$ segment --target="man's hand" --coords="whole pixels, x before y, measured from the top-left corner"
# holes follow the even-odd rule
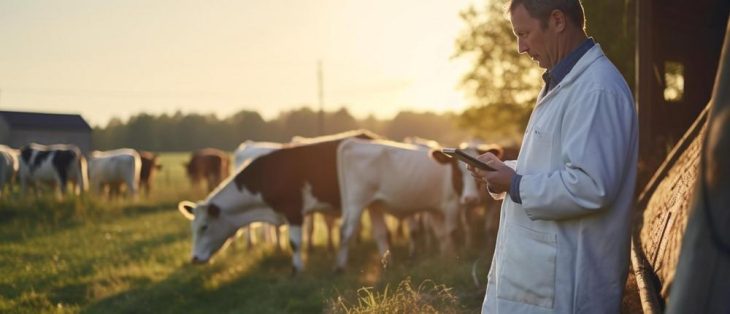
[[[467,165],[468,170],[471,171],[473,177],[479,182],[486,183],[490,192],[495,193],[509,192],[512,179],[516,173],[513,169],[506,165],[493,154],[488,152],[477,157],[480,161],[484,162],[496,171],[486,171]]]

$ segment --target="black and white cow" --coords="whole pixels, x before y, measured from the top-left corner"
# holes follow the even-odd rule
[[[304,267],[301,255],[302,231],[303,218],[309,212],[315,210],[326,210],[337,212],[341,207],[337,168],[337,148],[343,140],[351,137],[374,138],[378,136],[366,131],[356,131],[319,138],[315,141],[278,149],[254,159],[220,185],[203,201],[196,203],[184,201],[177,206],[183,215],[192,220],[191,224],[193,237],[192,262],[199,263],[208,261],[226,242],[240,228],[256,221],[260,221],[278,225],[289,223],[290,244],[293,251],[293,265],[295,271],[301,271]]]
[[[78,147],[74,145],[60,144],[47,146],[33,143],[20,148],[20,165],[18,174],[21,186],[21,190],[25,192],[28,185],[38,186],[38,184],[50,184],[58,187],[62,195],[66,194],[67,184],[71,182],[74,186],[74,193],[77,194],[88,189],[87,165],[86,160]]]
[[[136,197],[139,187],[140,176],[142,164],[139,154],[136,150],[128,148],[124,148],[108,151],[96,151],[92,152],[89,162],[89,179],[93,192],[99,194],[103,194],[108,187],[109,199],[119,194],[122,185],[126,185],[126,194],[131,197]]]
[[[401,218],[423,211],[431,213],[431,224],[439,240],[442,253],[446,254],[453,250],[453,235],[458,228],[459,216],[462,206],[471,206],[479,201],[479,193],[476,182],[468,173],[465,165],[445,155],[439,150],[431,150],[420,146],[379,140],[367,141],[356,139],[347,139],[340,145],[338,153],[338,171],[342,196],[342,219],[340,247],[337,258],[337,269],[343,269],[347,264],[349,242],[357,228],[363,208],[368,208],[372,224],[373,235],[382,257],[389,248],[388,235],[383,218],[383,213],[388,213],[394,216]]]
[[[6,189],[11,190],[13,182],[19,167],[19,164],[17,156],[18,152],[10,147],[4,145],[0,145],[0,196],[4,193]]]

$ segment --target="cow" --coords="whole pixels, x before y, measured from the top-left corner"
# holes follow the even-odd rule
[[[292,142],[287,144],[272,142],[262,142],[247,140],[239,145],[234,152],[234,172],[239,170],[239,168],[249,163],[254,159],[260,156],[285,147],[295,145],[302,145],[318,141],[318,138],[309,138],[297,136],[292,138]],[[303,243],[310,251],[313,247],[313,237],[315,221],[315,215],[322,215],[324,221],[327,229],[327,249],[333,252],[334,248],[332,230],[339,215],[327,215],[322,212],[313,212],[305,217],[304,224],[304,232]],[[250,226],[249,235],[251,235],[257,227],[266,228],[267,226],[263,224],[254,224]],[[274,226],[275,240],[278,244],[280,236],[279,228]]]
[[[225,181],[204,200],[197,203],[183,201],[179,203],[178,208],[183,215],[191,221],[193,244],[191,262],[196,263],[205,263],[218,251],[239,228],[256,221],[263,221],[277,226],[288,222],[293,269],[296,274],[304,269],[302,257],[302,223],[305,215],[313,210],[338,212],[341,206],[337,169],[337,148],[344,139],[352,137],[373,138],[378,136],[366,131],[351,131],[321,138],[310,143],[278,149],[254,159]]]
[[[63,144],[59,144],[47,146],[34,143],[23,146],[20,150],[20,159],[18,175],[21,186],[21,190],[24,194],[29,184],[37,188],[40,183],[49,184],[58,187],[61,195],[65,195],[67,190],[67,184],[72,182],[74,194],[78,194],[88,189],[87,164],[85,157],[81,154],[80,150],[76,145]]]
[[[217,186],[229,175],[230,156],[225,152],[214,148],[205,148],[196,151],[191,154],[190,161],[184,164],[186,169],[186,173],[193,186],[197,187],[202,180],[205,180],[207,184],[207,191],[210,192]]]
[[[12,190],[12,185],[19,168],[19,164],[17,156],[18,152],[10,147],[4,145],[0,145],[0,195],[1,197],[7,187],[8,192]]]
[[[452,236],[456,231],[462,206],[470,206],[480,201],[476,182],[463,164],[437,150],[428,149],[420,146],[380,140],[366,141],[355,139],[347,139],[338,148],[338,171],[342,196],[342,219],[340,247],[337,256],[336,269],[343,270],[347,263],[349,242],[357,228],[363,208],[368,208],[372,224],[372,233],[382,257],[389,249],[388,234],[382,215],[386,212],[399,218],[423,211],[428,211],[443,254],[449,254],[454,249]]]
[[[152,152],[144,151],[137,151],[140,157],[141,163],[139,178],[139,189],[144,191],[145,195],[149,196],[151,189],[151,184],[154,179],[154,174],[162,169],[162,165],[157,162],[158,156]]]
[[[89,160],[89,179],[92,191],[100,195],[108,188],[108,196],[110,199],[119,194],[122,184],[126,185],[126,194],[131,197],[136,197],[139,187],[140,172],[142,165],[141,158],[136,150],[127,148],[123,148],[109,151],[93,151]]]

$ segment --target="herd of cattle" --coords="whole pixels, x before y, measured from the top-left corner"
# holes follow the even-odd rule
[[[191,258],[193,263],[205,263],[242,229],[249,225],[262,223],[274,226],[287,225],[295,273],[303,270],[303,230],[311,240],[312,224],[304,226],[305,216],[310,223],[313,212],[323,214],[330,234],[335,218],[340,218],[339,248],[336,257],[336,269],[341,270],[346,266],[351,239],[359,233],[361,213],[367,209],[371,222],[372,236],[382,257],[387,255],[390,235],[384,217],[385,213],[398,218],[409,232],[411,255],[417,250],[415,240],[430,230],[439,244],[440,251],[447,254],[453,250],[455,236],[460,233],[469,246],[469,213],[475,208],[489,208],[486,229],[496,230],[496,208],[466,169],[465,165],[441,153],[439,143],[412,137],[401,142],[388,141],[368,131],[360,130],[315,138],[294,138],[290,143],[244,142],[234,151],[233,168],[227,152],[210,148],[194,151],[185,166],[187,175],[194,187],[205,181],[209,195],[197,203],[186,201],[179,202],[178,209],[191,223],[193,244]],[[113,197],[122,193],[133,197],[142,189],[149,195],[151,179],[161,167],[154,153],[125,149],[90,153],[87,159],[76,146],[30,144],[16,150],[0,145],[0,194],[16,175],[23,192],[29,187],[51,186],[63,196],[69,184],[76,194],[86,190]],[[493,145],[465,143],[460,146],[474,154],[491,152],[503,159],[516,159],[516,150]],[[332,247],[331,234],[328,241]]]
[[[290,144],[246,142],[240,145],[234,154],[234,171],[225,179],[217,165],[227,164],[225,155],[213,154],[195,163],[194,157],[187,169],[199,172],[198,178],[203,179],[201,167],[209,166],[217,170],[207,177],[210,188],[216,186],[203,201],[196,202],[180,201],[178,208],[185,217],[191,220],[193,243],[191,259],[193,263],[205,263],[233,237],[239,229],[255,222],[262,222],[277,226],[287,223],[292,254],[293,269],[297,273],[304,268],[302,256],[303,238],[302,230],[305,217],[316,212],[341,219],[339,247],[336,258],[336,270],[344,270],[348,259],[348,247],[359,230],[361,215],[366,208],[370,217],[372,234],[381,256],[386,256],[389,249],[389,233],[383,215],[387,213],[402,220],[411,232],[417,232],[423,220],[432,230],[443,254],[453,251],[455,235],[469,224],[464,224],[465,213],[487,201],[483,191],[467,171],[465,165],[441,153],[438,143],[416,139],[409,140],[404,143],[389,141],[367,131],[354,131],[316,138],[295,138]],[[516,158],[515,153],[494,145],[465,145],[461,147],[477,155],[490,151],[501,158]]]
[[[107,195],[111,198],[120,195],[123,187],[126,195],[134,198],[142,188],[149,195],[154,171],[161,169],[161,165],[157,163],[157,155],[153,153],[131,149],[120,149],[108,151],[94,151],[86,158],[76,146],[64,144],[50,145],[43,145],[31,143],[16,150],[0,144],[0,195],[10,189],[15,180],[19,182],[21,193],[25,194],[28,189],[32,188],[36,194],[47,188],[60,192],[61,196],[66,195],[69,185],[75,195],[90,189],[94,193]]]

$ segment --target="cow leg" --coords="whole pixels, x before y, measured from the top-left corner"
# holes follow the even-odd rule
[[[471,221],[470,213],[472,209],[466,207],[459,211],[459,221],[461,229],[461,234],[463,238],[465,248],[471,248],[471,241],[472,239],[471,234],[472,230],[471,226],[469,222]]]
[[[334,235],[332,231],[335,226],[335,223],[336,217],[332,215],[324,214],[323,215],[323,216],[327,230],[327,248],[328,252],[334,252],[334,238],[333,240]]]
[[[290,246],[292,250],[292,254],[293,272],[298,273],[302,271],[304,267],[302,256],[302,225],[290,225],[289,228]]]
[[[422,238],[424,231],[421,225],[421,213],[416,213],[406,217],[402,221],[406,226],[408,234],[408,247],[409,257],[413,258],[415,255],[418,246],[420,246]]]
[[[356,206],[352,206],[349,208],[343,208],[343,213],[342,224],[340,230],[341,233],[340,238],[340,246],[337,257],[335,271],[337,272],[344,271],[348,258],[348,247],[356,231],[358,231],[362,209],[362,207]]]
[[[304,227],[305,231],[304,235],[304,239],[306,243],[308,253],[313,251],[314,244],[313,237],[313,233],[315,221],[315,217],[316,213],[312,213],[304,216]]]
[[[375,239],[379,252],[384,264],[387,263],[389,264],[390,254],[388,253],[389,249],[389,233],[385,221],[384,217],[383,210],[377,206],[371,206],[369,209],[370,218],[373,237]]]
[[[130,198],[136,198],[138,190],[138,184],[135,179],[134,176],[130,176],[126,181],[127,189],[127,194],[128,194]]]
[[[281,251],[282,249],[280,244],[280,240],[281,234],[280,226],[274,224],[270,225],[272,226],[274,235],[274,241],[276,248],[277,251]]]
[[[450,222],[450,218],[445,216],[441,213],[431,213],[431,225],[437,238],[438,238],[440,249],[442,255],[448,255],[453,252],[452,237],[455,228],[451,227],[455,222],[459,219],[452,219],[456,221]]]

